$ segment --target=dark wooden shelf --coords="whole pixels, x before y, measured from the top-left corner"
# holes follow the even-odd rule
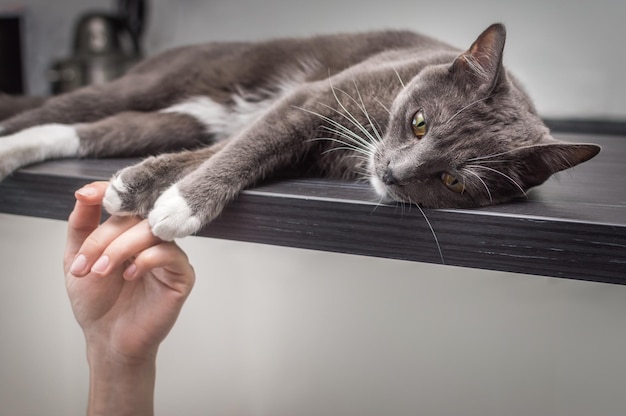
[[[312,179],[293,179],[269,182],[246,191],[226,209],[222,216],[199,233],[203,236],[371,256],[435,263],[452,265],[621,284],[626,284],[626,151],[626,137],[556,134],[562,140],[599,143],[604,149],[595,159],[549,180],[546,184],[530,192],[527,200],[474,210],[424,210],[437,237],[441,253],[426,221],[417,207],[380,205],[366,184]],[[89,181],[107,179],[117,170],[136,161],[132,159],[107,159],[103,160],[72,160],[52,161],[24,168],[0,183],[0,212],[65,220],[73,207],[73,191]]]

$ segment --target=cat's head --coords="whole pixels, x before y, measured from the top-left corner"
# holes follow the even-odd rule
[[[418,203],[427,207],[461,208],[482,206],[503,202],[524,194],[530,188],[541,184],[554,173],[574,166],[595,156],[601,150],[597,145],[561,143],[552,138],[522,88],[502,67],[502,57],[505,40],[505,29],[501,24],[491,26],[482,33],[466,52],[457,57],[452,64],[433,65],[420,72],[401,92],[394,101],[387,131],[370,160],[371,183],[379,194],[386,199]]]

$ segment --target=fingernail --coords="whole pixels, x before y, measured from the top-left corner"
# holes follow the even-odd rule
[[[104,273],[108,266],[110,261],[108,255],[103,255],[105,256],[100,257],[92,267],[91,271],[97,273]]]
[[[74,275],[81,274],[79,273],[83,272],[87,264],[87,260],[86,258],[83,254],[79,254],[74,260],[70,267],[70,273]]]
[[[124,278],[128,280],[132,279],[135,275],[137,270],[137,267],[135,263],[131,263],[124,272]]]
[[[96,194],[96,190],[92,187],[88,186],[85,186],[76,191],[76,193],[87,197],[92,196]]]

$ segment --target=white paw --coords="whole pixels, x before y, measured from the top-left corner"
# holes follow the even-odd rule
[[[149,224],[154,235],[163,240],[168,241],[187,236],[199,230],[202,225],[202,221],[198,217],[193,215],[192,211],[180,193],[176,185],[174,185],[164,192],[157,200],[153,208],[148,217]]]
[[[121,175],[117,175],[117,176],[111,179],[105,193],[103,201],[103,205],[107,212],[113,215],[130,215],[131,213],[122,210],[123,202],[120,194],[128,192],[126,185],[121,178]]]
[[[80,140],[75,127],[67,125],[55,124],[46,124],[25,129],[17,133],[0,138],[0,179],[1,179],[20,167],[33,163],[49,159],[78,156]]]

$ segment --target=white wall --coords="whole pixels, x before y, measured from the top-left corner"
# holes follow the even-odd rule
[[[181,241],[196,267],[199,279],[178,322],[159,354],[156,399],[157,415],[373,415],[459,415],[494,416],[509,415],[616,416],[624,414],[626,381],[626,287],[324,253],[190,237]],[[64,290],[61,261],[65,222],[0,215],[0,249],[3,287],[0,297],[0,415],[75,415],[84,412],[88,380],[81,333],[74,321]]]
[[[626,319],[626,287],[463,269],[195,238],[181,240],[199,274],[197,285],[158,359],[157,413],[165,415],[481,415],[623,415],[626,408]],[[338,31],[397,27],[418,29],[463,46],[492,21],[504,21],[510,31],[505,61],[524,80],[545,116],[595,116],[623,118],[626,113],[626,85],[621,80],[625,59],[619,43],[626,36],[624,3],[602,0],[574,5],[566,1],[428,2],[400,0],[339,2],[335,1],[154,1],[147,43],[149,52],[188,42],[215,39],[248,39]],[[64,222],[0,215],[0,257],[2,285],[0,292],[0,415],[66,415],[83,413],[87,391],[87,370],[80,331],[74,321],[64,292],[61,259],[65,230]],[[29,46],[31,88],[37,93],[46,89],[36,72],[68,52],[72,17],[80,10],[96,7],[107,8],[111,1],[25,0],[29,7]],[[16,0],[0,0],[0,8]]]
[[[280,36],[296,36],[320,33],[387,28],[405,28],[420,31],[443,39],[460,47],[466,47],[488,24],[499,21],[507,24],[508,34],[505,62],[523,81],[533,97],[541,114],[547,117],[586,117],[626,119],[626,85],[623,74],[626,63],[626,53],[620,42],[626,37],[626,28],[623,23],[626,13],[626,2],[610,0],[584,0],[573,3],[567,0],[486,0],[475,2],[460,0],[439,1],[393,0],[380,1],[304,0],[267,0],[263,1],[239,0],[206,1],[196,0],[153,0],[146,45],[149,54],[172,46],[202,41],[240,39],[252,40]],[[29,84],[33,93],[47,92],[47,84],[41,76],[52,60],[68,55],[74,16],[83,11],[96,9],[109,10],[115,2],[104,0],[22,0],[28,6],[29,30],[27,38],[29,65]],[[15,4],[16,0],[0,0],[0,5]]]

